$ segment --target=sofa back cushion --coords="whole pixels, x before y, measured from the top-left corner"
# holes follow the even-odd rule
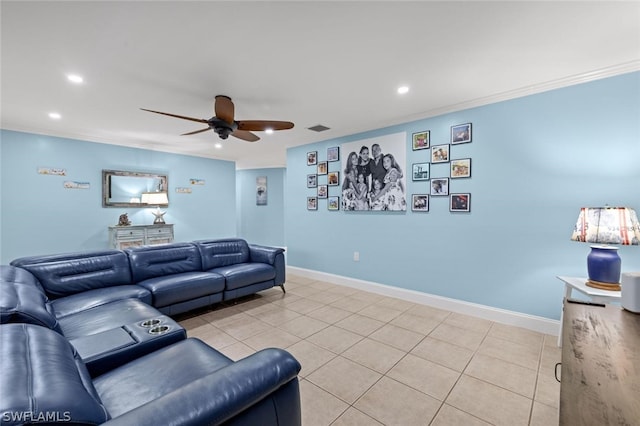
[[[16,425],[37,423],[56,424],[76,424],[97,425],[109,420],[109,416],[96,391],[86,368],[69,342],[61,335],[44,327],[28,324],[5,324],[0,326],[0,389],[4,389],[0,398],[0,418],[3,425]]]
[[[234,238],[229,239],[207,240],[196,241],[202,257],[203,269],[208,270],[215,268],[236,264],[249,262],[250,260],[248,243],[244,239]]]
[[[197,247],[193,244],[189,243],[175,243],[173,244],[167,244],[130,248],[126,250],[130,260],[132,276],[135,283],[160,276],[165,276],[187,272],[202,271],[202,264],[200,254]]]
[[[128,285],[132,283],[128,258],[125,253],[119,250],[106,250],[27,257],[12,260],[11,265],[25,269],[34,274],[46,291],[48,296],[52,299],[78,293],[89,290],[119,285]]]

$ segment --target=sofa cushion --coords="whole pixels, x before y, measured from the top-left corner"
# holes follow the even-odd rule
[[[147,289],[151,292],[153,301],[152,304],[156,307],[163,307],[189,300],[195,299],[200,297],[222,292],[225,287],[225,278],[217,273],[197,271],[156,277],[139,282],[138,285]]]
[[[124,252],[117,250],[106,250],[104,251],[97,251],[27,257],[17,259],[11,262],[11,265],[25,269],[32,273],[40,282],[51,299],[70,295],[93,289],[122,285],[132,284],[129,260]]]
[[[200,240],[195,242],[199,249],[202,256],[202,266],[203,270],[209,270],[220,267],[241,263],[245,263],[250,262],[249,248],[248,244],[244,239],[232,238],[230,239],[206,240]]]
[[[191,338],[161,349],[98,377],[94,381],[95,388],[110,414],[115,417],[156,399],[192,382],[233,363],[230,359],[205,344],[199,340]],[[122,389],[135,389],[135,392],[123,392]]]
[[[126,251],[129,257],[131,266],[132,276],[135,283],[139,283],[151,278],[159,277],[188,272],[202,271],[202,264],[200,254],[198,249],[194,244],[188,243],[177,243],[173,244],[167,244],[129,248]]]
[[[226,281],[226,290],[231,290],[242,287],[275,279],[275,268],[270,265],[262,263],[241,263],[212,269],[208,272],[214,272],[223,276]]]
[[[100,400],[87,371],[71,345],[63,336],[47,328],[29,324],[6,324],[1,326],[0,339],[0,387],[3,391],[0,400],[0,416],[3,425],[10,425],[38,423],[55,424],[61,423],[97,425],[109,420],[109,414]]]
[[[123,285],[121,286],[116,286],[91,290],[61,298],[53,300],[50,304],[58,319],[98,306],[115,301],[131,298],[137,299],[147,304],[152,304],[152,297],[150,292],[146,288],[136,285]]]

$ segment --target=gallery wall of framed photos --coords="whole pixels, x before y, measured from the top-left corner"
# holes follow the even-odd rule
[[[340,196],[338,194],[340,178],[340,148],[336,146],[327,148],[326,152],[311,151],[307,153],[307,166],[309,166],[309,174],[307,174],[307,187],[312,191],[307,198],[307,210],[312,211],[317,211],[321,202],[325,204],[322,200],[326,200],[326,209],[330,211],[338,211],[340,204]]]

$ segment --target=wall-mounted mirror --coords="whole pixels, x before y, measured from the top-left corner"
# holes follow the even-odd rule
[[[152,192],[164,192],[168,194],[168,176],[162,174],[112,170],[102,170],[103,194],[103,207],[146,207],[150,206],[142,202],[142,194]],[[168,206],[168,202],[160,205],[161,206]]]

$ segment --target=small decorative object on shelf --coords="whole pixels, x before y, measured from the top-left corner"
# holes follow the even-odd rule
[[[126,213],[119,215],[118,226],[127,226],[131,225],[131,221],[129,220],[128,215],[127,213]]]

